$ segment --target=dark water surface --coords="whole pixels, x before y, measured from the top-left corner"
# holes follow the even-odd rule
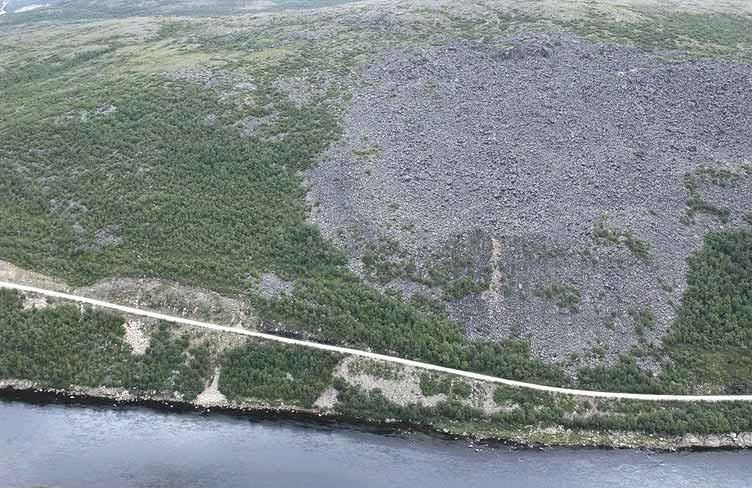
[[[0,487],[29,487],[42,484],[52,487],[155,487],[166,488],[215,487],[308,487],[313,488],[358,487],[496,487],[611,487],[645,488],[654,487],[752,487],[752,451],[729,451],[658,454],[640,451],[581,449],[514,450],[507,447],[486,448],[478,453],[461,441],[445,441],[421,434],[409,434],[388,436],[351,428],[332,428],[289,421],[251,421],[246,418],[157,412],[139,408],[114,409],[54,404],[44,406],[15,402],[0,402]]]

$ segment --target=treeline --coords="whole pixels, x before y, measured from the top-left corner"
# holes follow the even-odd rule
[[[656,376],[638,367],[635,355],[627,355],[620,358],[615,365],[579,369],[577,376],[579,386],[597,390],[647,393],[724,394],[752,393],[752,233],[748,229],[710,233],[706,235],[703,247],[691,255],[688,260],[687,288],[683,295],[677,317],[671,325],[662,345],[648,348],[647,354],[662,363],[662,371]],[[652,322],[652,315],[643,311],[633,314],[636,321]]]
[[[706,236],[703,247],[688,259],[687,285],[679,312],[679,319],[671,329],[671,333],[666,342],[670,344],[690,344],[707,348],[730,346],[752,347],[752,232],[745,230],[733,232],[711,233]]]
[[[504,341],[500,343],[481,343],[468,341],[456,323],[449,320],[446,316],[433,313],[426,309],[419,309],[412,303],[380,293],[347,274],[316,280],[301,280],[293,295],[274,300],[257,300],[255,304],[266,320],[276,321],[285,327],[308,332],[327,342],[340,343],[455,368],[522,380],[533,381],[560,386],[569,382],[562,370],[531,357],[528,344],[522,341]]]
[[[615,364],[608,366],[600,366],[579,369],[577,373],[577,384],[580,388],[598,391],[611,391],[639,393],[649,393],[658,394],[672,392],[672,389],[648,372],[638,366],[635,356],[622,355]]]
[[[176,336],[170,332],[167,324],[162,323],[150,338],[150,344],[143,357],[136,360],[130,360],[120,381],[123,386],[141,391],[178,392],[189,400],[195,398],[205,387],[211,372],[210,347],[204,342],[191,346],[189,335],[183,334]]]
[[[574,417],[572,421],[564,424],[576,428],[617,431],[633,431],[666,434],[682,434],[686,433],[713,434],[749,431],[752,427],[752,405],[748,402],[730,402],[712,403],[690,402],[657,402],[613,401],[598,404],[603,414]]]
[[[707,234],[702,248],[689,257],[688,282],[677,317],[664,341],[667,350],[674,364],[667,372],[665,380],[691,389],[694,385],[715,385],[721,392],[736,393],[752,393],[752,233],[748,229]]]
[[[122,319],[99,311],[89,311],[82,314],[77,306],[67,305],[35,310],[24,310],[22,298],[14,291],[0,289],[0,378],[16,378],[42,382],[55,387],[65,387],[72,384],[89,386],[110,385],[119,385],[123,371],[122,365],[127,362],[130,351],[129,347],[123,340],[124,331]]]

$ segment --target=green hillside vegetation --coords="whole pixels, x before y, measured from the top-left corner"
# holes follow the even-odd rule
[[[293,296],[266,302],[250,295],[267,322],[314,334],[318,339],[393,353],[458,368],[559,385],[568,383],[562,371],[530,359],[526,344],[512,341],[499,344],[468,343],[458,326],[433,310],[427,313],[410,302],[372,290],[346,270],[344,256],[307,223],[301,170],[314,165],[319,152],[338,136],[337,101],[348,94],[330,90],[298,106],[272,86],[275,79],[306,68],[314,77],[339,66],[345,74],[367,48],[362,42],[374,32],[338,32],[337,52],[327,41],[314,46],[285,40],[288,30],[305,26],[302,20],[280,20],[264,37],[252,30],[216,35],[202,23],[165,21],[155,37],[137,41],[123,35],[102,39],[95,48],[69,47],[56,53],[21,45],[6,54],[10,60],[0,74],[2,85],[0,112],[5,120],[11,120],[0,141],[0,256],[24,267],[60,277],[77,286],[110,276],[154,276],[234,294],[247,294],[261,273],[271,271],[298,284]],[[253,81],[255,91],[237,94],[229,82],[210,90],[200,83],[173,80],[139,69],[150,49],[163,49],[167,66],[172,59],[193,64],[202,61],[201,51],[224,57],[222,72]],[[466,286],[467,275],[449,273],[442,277],[445,290],[464,290],[459,296],[481,290],[487,277]],[[692,19],[675,18],[663,41],[691,38],[698,28]],[[588,23],[619,41],[632,34],[607,23]],[[251,136],[242,136],[236,126],[249,118],[265,121]],[[446,26],[458,36],[468,35],[465,23]],[[741,18],[726,22],[738,31],[747,21]],[[418,27],[413,43],[429,35]],[[521,16],[513,22],[536,22],[535,18]],[[143,55],[133,54],[133,45],[143,45]],[[707,358],[725,356],[717,349]],[[728,43],[728,37],[718,37],[715,42]],[[615,369],[630,377],[621,364]],[[188,41],[200,39],[200,49]],[[511,21],[497,28],[510,29]]]
[[[296,172],[306,167],[336,131],[334,121],[319,107],[296,108],[271,91],[261,90],[255,94],[259,107],[283,106],[273,110],[284,115],[264,135],[245,139],[228,126],[238,121],[237,107],[217,101],[214,95],[189,84],[135,76],[98,86],[87,84],[75,88],[60,99],[58,93],[30,98],[35,86],[16,85],[6,96],[15,95],[34,116],[21,117],[5,132],[0,147],[0,190],[4,194],[1,212],[0,246],[5,257],[23,266],[37,268],[75,284],[86,284],[111,275],[156,276],[234,293],[243,289],[251,275],[270,268],[286,276],[320,272],[341,264],[343,259],[320,239],[316,230],[305,224],[302,183]],[[118,108],[114,113],[86,118],[82,114],[106,103]],[[217,114],[216,128],[207,123],[207,114]],[[250,113],[260,117],[272,108],[260,108]],[[285,134],[283,141],[269,140],[274,134]]]
[[[566,382],[564,374],[531,358],[525,343],[468,344],[459,326],[442,316],[425,315],[412,304],[372,289],[346,270],[344,256],[307,223],[301,172],[313,163],[317,154],[338,135],[336,120],[327,110],[328,98],[298,107],[272,88],[269,74],[254,79],[258,89],[241,98],[226,100],[196,84],[137,74],[91,82],[96,63],[114,62],[106,58],[83,57],[40,72],[23,64],[5,71],[4,76],[23,81],[2,94],[8,116],[22,103],[25,109],[0,142],[0,181],[1,257],[25,267],[61,277],[71,284],[84,285],[109,276],[153,276],[217,290],[228,294],[247,293],[261,273],[271,271],[298,284],[294,296],[267,301],[248,295],[267,321],[279,321],[285,328],[314,333],[318,339],[393,353],[453,367],[557,384]],[[233,125],[241,119],[240,103],[243,116],[261,118],[274,115],[272,123],[250,137],[243,137]],[[108,104],[118,108],[111,113],[85,116]],[[38,91],[41,80],[50,87],[40,96]],[[69,89],[70,78],[82,81]],[[458,283],[464,283],[465,275],[457,272]],[[206,121],[209,114],[217,116],[213,124]]]
[[[222,15],[242,14],[247,12],[247,3],[239,0],[217,0],[210,3],[204,3],[187,0],[180,0],[168,2],[126,2],[115,0],[94,1],[90,0],[63,0],[51,2],[49,7],[28,12],[21,15],[7,15],[5,21],[9,23],[20,23],[32,21],[68,21],[85,19],[89,20],[119,18],[151,16],[185,16],[208,17]],[[266,5],[262,5],[255,11],[276,12],[288,9],[311,9],[354,2],[354,0],[276,0]]]
[[[396,418],[441,428],[448,428],[455,432],[469,431],[492,435],[498,431],[507,432],[532,426],[542,427],[558,426],[579,431],[613,431],[640,432],[665,435],[676,435],[690,432],[700,434],[712,434],[736,432],[752,428],[752,405],[740,401],[720,404],[587,400],[499,386],[494,397],[503,410],[495,414],[485,415],[481,410],[468,406],[458,399],[444,401],[433,407],[414,405],[401,406],[389,402],[379,390],[366,391],[349,385],[340,380],[335,380],[335,387],[338,391],[338,411],[346,415],[377,420]]]
[[[640,367],[637,354],[622,357],[615,365],[580,369],[575,385],[562,368],[534,358],[525,340],[489,342],[468,339],[462,327],[428,299],[378,291],[349,270],[346,256],[309,223],[304,171],[315,166],[324,150],[342,135],[341,113],[361,70],[373,54],[397,47],[415,51],[449,40],[493,42],[497,36],[540,30],[573,32],[592,40],[625,43],[675,59],[717,58],[739,62],[752,61],[752,18],[742,15],[708,15],[650,12],[623,22],[589,9],[571,18],[545,17],[541,12],[489,10],[482,18],[436,10],[416,11],[409,29],[386,30],[380,23],[359,23],[358,16],[272,16],[204,19],[200,16],[236,13],[242,2],[223,1],[211,8],[159,3],[157,10],[116,1],[69,0],[29,14],[0,19],[0,258],[80,287],[112,276],[157,278],[217,291],[252,303],[265,328],[471,371],[544,384],[620,391],[752,393],[752,232],[743,229],[712,233],[689,261],[688,286],[665,342],[640,349],[664,367],[656,377]],[[392,406],[381,393],[363,391],[332,377],[337,356],[253,341],[213,358],[209,347],[162,324],[151,336],[151,345],[143,356],[134,356],[125,342],[122,317],[69,305],[25,311],[17,293],[0,290],[0,378],[31,379],[57,388],[70,385],[123,387],[141,392],[179,392],[191,400],[203,389],[216,365],[223,366],[219,387],[230,399],[253,398],[308,407],[331,383],[338,389],[341,414],[431,422],[474,422],[486,425],[562,425],[581,428],[639,429],[651,432],[723,432],[752,429],[748,404],[696,405],[608,404],[612,415],[575,415],[580,406],[561,398],[497,389],[496,402],[513,408],[488,418],[461,401],[471,394],[466,383],[421,377],[423,394],[447,393],[450,399],[434,408]],[[412,263],[399,260],[399,250],[374,248],[365,265],[376,282],[407,275],[439,288],[447,299],[458,300],[488,288],[490,272],[482,238],[459,241],[436,257],[436,267],[420,275]],[[594,228],[594,239],[604,245],[622,245],[640,260],[650,261],[651,247],[627,229],[611,228],[603,221]],[[582,300],[579,290],[565,283],[552,283],[534,292],[563,310],[575,314]],[[261,274],[269,272],[294,283],[294,293],[270,299],[254,293]],[[275,81],[300,77],[319,88],[295,101]],[[690,214],[710,213],[728,221],[726,210],[706,205],[697,194],[690,198]],[[652,310],[635,310],[634,323],[645,335],[656,322]],[[344,3],[337,0],[293,1],[283,4],[295,8]]]

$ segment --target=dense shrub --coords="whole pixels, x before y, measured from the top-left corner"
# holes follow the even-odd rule
[[[273,343],[249,342],[243,346],[227,351],[222,359],[222,373],[220,377],[220,390],[231,399],[248,398],[295,403],[309,408],[324,390],[331,384],[333,371],[339,359],[338,355],[316,350]]]
[[[678,316],[664,342],[675,365],[666,373],[666,382],[678,384],[690,389],[696,385],[718,385],[721,391],[737,393],[752,392],[752,232],[744,230],[730,232],[710,233],[705,237],[704,246],[690,257],[687,284]]]

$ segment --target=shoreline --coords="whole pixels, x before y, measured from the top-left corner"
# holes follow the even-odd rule
[[[355,417],[331,412],[324,412],[290,406],[276,406],[247,403],[239,404],[201,405],[197,403],[173,398],[114,394],[111,389],[97,388],[56,389],[40,386],[27,381],[7,381],[0,381],[0,401],[17,402],[35,405],[45,405],[49,404],[103,407],[117,409],[121,407],[140,408],[156,412],[192,413],[246,418],[255,421],[293,421],[334,428],[353,428],[382,435],[405,433],[420,433],[444,440],[467,442],[469,448],[506,446],[515,449],[529,449],[540,450],[550,448],[589,449],[627,449],[660,452],[696,452],[716,450],[738,450],[752,448],[750,443],[732,443],[718,440],[725,437],[733,441],[741,437],[734,434],[667,436],[629,432],[611,432],[577,431],[552,428],[525,428],[491,430],[473,428],[473,424],[439,425],[400,420],[381,420]]]

